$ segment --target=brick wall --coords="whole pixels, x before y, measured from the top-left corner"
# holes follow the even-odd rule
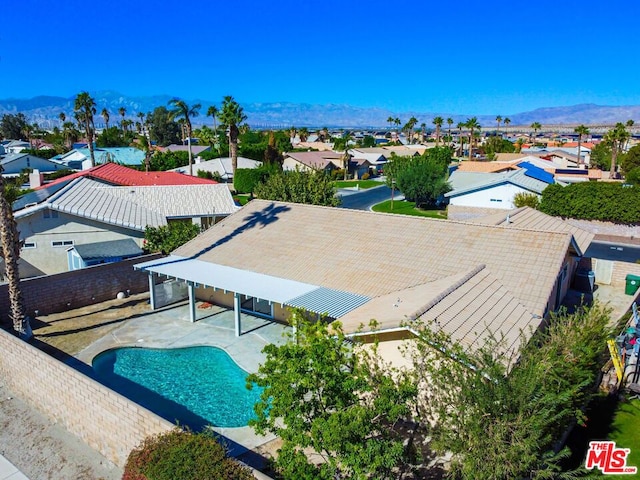
[[[640,264],[631,263],[615,261],[613,265],[611,284],[615,286],[624,286],[626,282],[626,275],[629,274],[640,276]]]
[[[11,390],[110,460],[123,467],[129,452],[147,436],[163,432],[172,428],[172,424],[149,411],[141,407],[70,367],[56,360],[27,343],[0,329],[0,373],[2,380]]]
[[[116,298],[118,292],[142,293],[148,290],[148,273],[133,270],[133,265],[139,263],[161,257],[161,254],[152,254],[118,262],[98,265],[84,269],[22,280],[20,284],[28,316],[34,316],[35,309],[42,315],[61,312],[73,308],[78,308]],[[8,322],[9,303],[7,284],[0,285],[0,322]]]

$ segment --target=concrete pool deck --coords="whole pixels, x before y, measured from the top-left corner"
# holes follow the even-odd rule
[[[128,319],[119,327],[82,350],[74,357],[90,367],[93,358],[101,352],[114,348],[132,346],[151,348],[176,348],[194,346],[212,346],[224,349],[241,368],[251,373],[256,372],[259,366],[265,359],[262,349],[269,344],[281,344],[286,341],[285,332],[290,331],[291,327],[262,318],[247,314],[241,313],[242,334],[239,338],[235,336],[234,314],[232,310],[198,301],[197,322],[190,322],[188,302],[182,302]],[[277,438],[273,435],[263,436],[256,435],[251,427],[226,428],[212,427],[214,431],[231,441],[228,446],[232,455],[242,457],[244,453]]]

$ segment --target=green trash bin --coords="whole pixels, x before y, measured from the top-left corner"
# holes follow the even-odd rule
[[[625,294],[629,295],[633,295],[637,292],[640,287],[640,276],[631,274],[627,274],[626,279]]]

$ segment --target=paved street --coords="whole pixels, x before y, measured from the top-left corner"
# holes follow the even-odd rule
[[[381,186],[359,191],[344,189],[339,189],[338,194],[342,200],[341,208],[355,209],[360,210],[368,210],[371,206],[389,199],[391,198],[391,189],[385,185],[381,185]],[[394,198],[397,199],[402,198],[402,194],[396,189],[394,193]]]

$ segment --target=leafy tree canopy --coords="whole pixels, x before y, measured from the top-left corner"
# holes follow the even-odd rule
[[[97,147],[101,148],[108,147],[123,147],[131,145],[136,135],[130,131],[124,131],[115,125],[107,129],[103,129],[100,135],[97,136],[96,143]]]
[[[376,479],[399,478],[397,469],[407,454],[400,434],[394,427],[398,421],[409,415],[408,403],[416,394],[416,388],[406,376],[400,374],[394,375],[380,366],[375,355],[348,342],[339,324],[334,322],[330,327],[323,321],[310,321],[305,319],[305,311],[293,310],[291,320],[297,331],[283,346],[269,344],[263,350],[267,358],[256,373],[246,379],[264,388],[259,401],[254,407],[257,417],[249,423],[258,433],[273,432],[283,441],[274,465],[283,479]],[[316,452],[324,461],[317,465],[310,461],[303,450]]]
[[[21,112],[16,114],[4,114],[0,122],[0,136],[5,139],[17,140],[26,139],[27,137],[26,132],[29,127],[26,117]]]
[[[193,238],[200,233],[200,227],[188,221],[176,221],[164,226],[156,227],[147,226],[145,229],[144,246],[144,250],[149,253],[155,253],[159,252],[164,254],[168,254]]]
[[[627,174],[632,170],[636,168],[640,167],[640,145],[637,145],[631,148],[630,148],[628,152],[624,155],[620,161],[621,168],[623,173]]]
[[[340,200],[335,194],[335,188],[329,175],[321,171],[308,171],[296,170],[276,173],[270,175],[266,180],[255,187],[254,193],[257,198],[278,201],[330,206],[339,206]]]
[[[606,142],[602,142],[594,146],[595,147],[591,150],[590,159],[590,167],[595,168],[606,171],[610,169],[611,164],[612,156],[611,146]]]
[[[147,114],[147,122],[149,126],[149,131],[151,140],[157,142],[158,145],[165,146],[172,144],[177,144],[181,143],[181,138],[180,127],[174,120],[172,113],[165,106],[159,106],[151,112]]]
[[[531,193],[519,192],[514,197],[514,205],[518,208],[527,206],[535,209],[539,209],[540,200],[537,194]]]
[[[155,152],[150,160],[150,169],[153,171],[164,171],[186,166],[188,165],[188,152],[184,151],[167,151],[163,152]]]

